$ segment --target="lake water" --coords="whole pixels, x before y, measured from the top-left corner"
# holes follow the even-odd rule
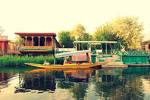
[[[0,100],[150,100],[150,68],[143,67],[145,68],[137,68],[115,69],[110,69],[88,70],[73,70],[55,71],[39,69],[32,69],[20,68],[22,69],[16,68],[15,69],[9,68],[0,68]]]

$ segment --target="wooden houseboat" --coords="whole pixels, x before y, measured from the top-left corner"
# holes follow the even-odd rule
[[[21,53],[24,54],[33,54],[48,53],[53,52],[55,44],[57,45],[55,46],[59,46],[59,44],[55,37],[56,37],[56,34],[54,33],[33,33],[25,32],[27,33],[23,32],[19,32],[15,33],[15,34],[19,35],[21,43],[21,46],[18,48]]]

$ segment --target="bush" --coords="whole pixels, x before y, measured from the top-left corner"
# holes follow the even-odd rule
[[[25,64],[23,63],[37,63],[41,64],[44,63],[45,60],[51,64],[55,63],[54,62],[54,60],[53,56],[21,56],[11,55],[8,55],[0,57],[0,66],[12,67],[17,66],[15,67],[22,66]],[[63,64],[63,58],[57,58],[56,61],[57,64]]]
[[[148,53],[144,51],[138,50],[130,50],[128,51],[122,52],[120,51],[116,51],[112,53],[115,54],[125,56],[148,56]]]

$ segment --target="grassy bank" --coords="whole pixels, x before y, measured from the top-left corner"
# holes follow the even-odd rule
[[[15,67],[24,66],[24,63],[40,63],[40,64],[44,63],[45,60],[51,64],[53,64],[54,60],[55,59],[51,56],[18,56],[14,55],[16,56],[12,55],[7,55],[5,56],[1,56],[0,59],[0,67],[3,67],[1,66],[6,67]],[[61,58],[57,59],[56,60],[57,65],[58,64],[62,64],[63,63],[63,59]]]

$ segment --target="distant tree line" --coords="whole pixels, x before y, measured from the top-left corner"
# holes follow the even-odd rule
[[[92,40],[97,41],[116,41],[120,43],[123,48],[128,49],[136,49],[140,48],[140,45],[143,37],[142,33],[143,31],[143,27],[142,23],[140,23],[137,17],[132,17],[126,16],[128,17],[119,17],[107,23],[103,24],[103,25],[98,27],[94,33],[90,33],[86,32],[86,30],[84,26],[80,24],[77,25],[72,29],[68,31],[63,31],[59,32],[58,36],[59,40],[59,44],[60,43],[62,47],[69,48],[73,47],[73,41],[77,40],[84,41],[88,41]]]

